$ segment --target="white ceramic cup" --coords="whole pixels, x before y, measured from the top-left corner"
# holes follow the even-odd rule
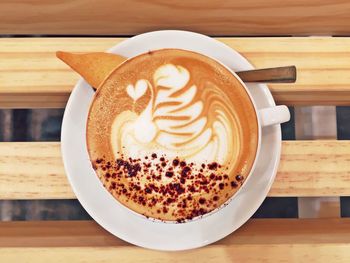
[[[216,212],[225,206],[234,199],[235,196],[245,187],[246,183],[249,179],[254,170],[260,152],[261,144],[261,129],[268,126],[274,125],[278,125],[285,122],[289,121],[290,117],[290,113],[288,107],[284,105],[275,106],[259,109],[256,106],[248,88],[245,84],[235,72],[219,61],[209,56],[196,52],[200,55],[208,57],[224,67],[241,83],[240,87],[234,87],[237,88],[241,88],[245,89],[248,99],[253,107],[256,116],[256,120],[258,127],[258,143],[256,153],[255,151],[254,161],[249,173],[246,177],[246,179],[241,187],[219,207],[206,214],[187,220],[183,222],[188,222],[201,219],[205,217],[209,216]],[[178,223],[175,221],[167,221],[155,219],[150,217],[149,219],[156,222],[165,223]],[[131,212],[144,218],[144,216],[126,207]],[[135,57],[130,57],[122,63],[129,63],[127,62]],[[154,49],[150,51],[156,51],[160,49]],[[194,51],[186,50],[190,52]]]

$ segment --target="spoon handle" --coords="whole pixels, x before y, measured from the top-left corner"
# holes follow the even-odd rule
[[[251,82],[274,83],[292,83],[296,81],[296,67],[294,66],[287,66],[283,67],[269,68],[264,69],[260,69],[244,71],[236,72],[239,77],[245,82]]]

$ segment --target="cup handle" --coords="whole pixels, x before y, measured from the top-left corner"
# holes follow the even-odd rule
[[[288,107],[284,105],[280,105],[278,106],[270,107],[261,109],[257,112],[259,112],[259,116],[260,122],[262,127],[279,124],[286,122],[290,120],[290,113]]]

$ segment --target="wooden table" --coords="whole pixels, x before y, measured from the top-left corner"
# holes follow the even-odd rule
[[[16,38],[8,36],[0,38],[0,108],[63,108],[78,76],[55,58],[54,51],[59,50],[82,52],[102,51],[126,39],[118,36],[132,35],[149,30],[173,28],[192,30],[216,36],[226,35],[218,39],[243,54],[255,67],[271,67],[295,64],[298,71],[298,79],[296,84],[275,84],[269,86],[278,104],[297,105],[350,105],[350,37],[333,37],[329,35],[348,35],[350,31],[350,3],[339,0],[287,1],[268,0],[262,1],[233,0],[204,2],[199,0],[183,1],[113,1],[109,0],[64,2],[58,1],[41,2],[30,0],[17,2],[1,1],[0,34],[16,34]],[[162,262],[166,261],[195,262],[302,262],[348,262],[350,257],[350,220],[345,218],[317,218],[313,219],[252,219],[236,232],[216,243],[200,249],[174,253],[161,252],[142,249],[126,243],[112,236],[91,221],[0,222],[0,262]],[[269,196],[292,196],[303,197],[350,196],[350,141],[324,140],[307,141],[283,141],[282,157],[277,176]],[[0,147],[0,199],[70,199],[75,198],[65,176],[58,142],[1,142]],[[48,37],[22,37],[34,34],[51,35]],[[324,35],[315,37],[309,35]]]

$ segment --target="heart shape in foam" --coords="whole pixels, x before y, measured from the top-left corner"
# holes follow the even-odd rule
[[[147,81],[142,79],[137,81],[135,86],[134,86],[131,84],[128,85],[126,89],[127,92],[130,97],[135,101],[137,100],[144,95],[147,89],[148,85]]]

